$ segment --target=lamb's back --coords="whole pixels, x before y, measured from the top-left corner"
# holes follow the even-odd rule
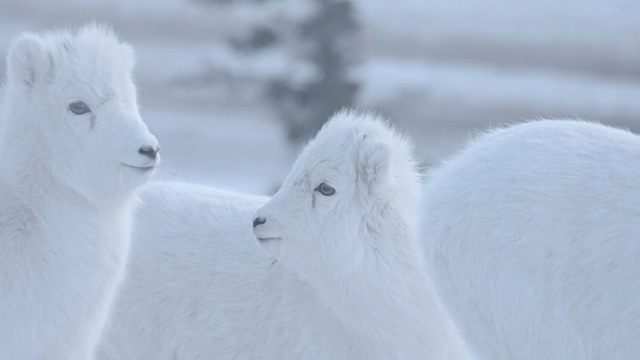
[[[427,257],[438,285],[465,335],[484,358],[549,358],[620,359],[631,358],[640,353],[640,310],[638,281],[640,275],[640,137],[626,131],[580,121],[538,121],[499,130],[482,137],[431,175],[425,197],[423,233]]]

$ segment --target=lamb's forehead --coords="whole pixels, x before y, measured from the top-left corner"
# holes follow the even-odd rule
[[[307,172],[321,170],[327,167],[343,170],[356,167],[359,156],[364,143],[382,143],[391,145],[397,142],[403,142],[396,133],[384,119],[374,114],[351,111],[341,111],[336,114],[323,126],[314,139],[307,144],[300,157],[301,163],[307,168],[299,170]],[[400,147],[405,147],[402,143]]]
[[[44,40],[52,47],[51,52],[56,73],[71,78],[76,76],[90,80],[97,85],[101,83],[110,83],[117,79],[125,79],[129,77],[134,63],[134,56],[133,49],[128,45],[120,42],[111,29],[98,25],[91,25],[80,29],[77,33],[63,32],[51,33],[44,36]]]
[[[309,152],[316,152],[331,153],[336,152],[341,153],[350,148],[358,150],[366,142],[374,142],[383,143],[396,148],[402,148],[406,147],[405,141],[393,128],[385,119],[373,113],[361,112],[350,110],[343,110],[331,117],[318,133],[314,140],[308,146]]]
[[[336,126],[330,127],[324,126],[318,133],[315,138],[308,143],[301,154],[300,158],[309,170],[320,170],[324,167],[344,167],[354,162],[354,157],[357,153],[357,133],[355,127],[345,124],[345,126]]]

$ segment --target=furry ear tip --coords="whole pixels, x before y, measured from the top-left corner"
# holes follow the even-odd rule
[[[21,81],[30,86],[34,83],[36,74],[36,69],[45,56],[45,47],[41,37],[31,33],[23,33],[14,40],[9,48],[7,60],[8,66],[8,76],[16,80]]]
[[[132,64],[135,63],[137,58],[135,48],[131,45],[130,44],[125,42],[121,42],[120,45],[125,57],[129,59],[132,63]]]
[[[26,54],[42,48],[42,38],[36,34],[26,32],[21,34],[13,40],[10,47],[8,52],[11,59],[11,55]]]

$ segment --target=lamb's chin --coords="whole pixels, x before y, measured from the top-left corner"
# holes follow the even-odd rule
[[[272,263],[276,263],[281,256],[281,248],[282,238],[278,237],[270,237],[266,238],[257,238],[258,244],[262,251],[266,253],[272,260]]]
[[[121,166],[121,178],[124,183],[133,187],[137,187],[145,183],[151,179],[155,172],[156,166],[141,167],[127,166]]]

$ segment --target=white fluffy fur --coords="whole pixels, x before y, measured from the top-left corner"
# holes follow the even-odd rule
[[[432,174],[424,198],[423,241],[437,286],[468,342],[480,359],[631,359],[640,357],[640,137],[629,132],[589,122],[548,120],[517,125],[485,135]]]
[[[34,360],[38,359],[69,360],[90,359],[104,323],[117,286],[122,276],[129,245],[131,216],[135,200],[134,190],[152,175],[155,161],[138,153],[142,146],[157,148],[157,141],[149,132],[138,114],[135,90],[130,74],[133,64],[133,54],[130,46],[118,42],[111,32],[97,26],[88,26],[76,33],[24,34],[15,40],[9,52],[2,126],[0,130],[0,260],[0,359]],[[69,103],[84,101],[92,111],[77,116],[69,110]]]
[[[112,324],[102,348],[101,359],[456,359],[465,357],[463,347],[451,322],[443,311],[426,276],[415,232],[415,206],[419,184],[409,143],[374,116],[343,112],[332,119],[302,153],[280,191],[271,199],[224,193],[202,187],[179,184],[149,185],[142,194],[143,205],[137,219],[129,277],[114,312]],[[269,256],[261,253],[251,232],[251,221],[254,214],[267,220],[255,228],[255,234],[261,238],[278,238],[258,241]],[[336,194],[327,198],[313,190],[323,181],[336,188]]]

